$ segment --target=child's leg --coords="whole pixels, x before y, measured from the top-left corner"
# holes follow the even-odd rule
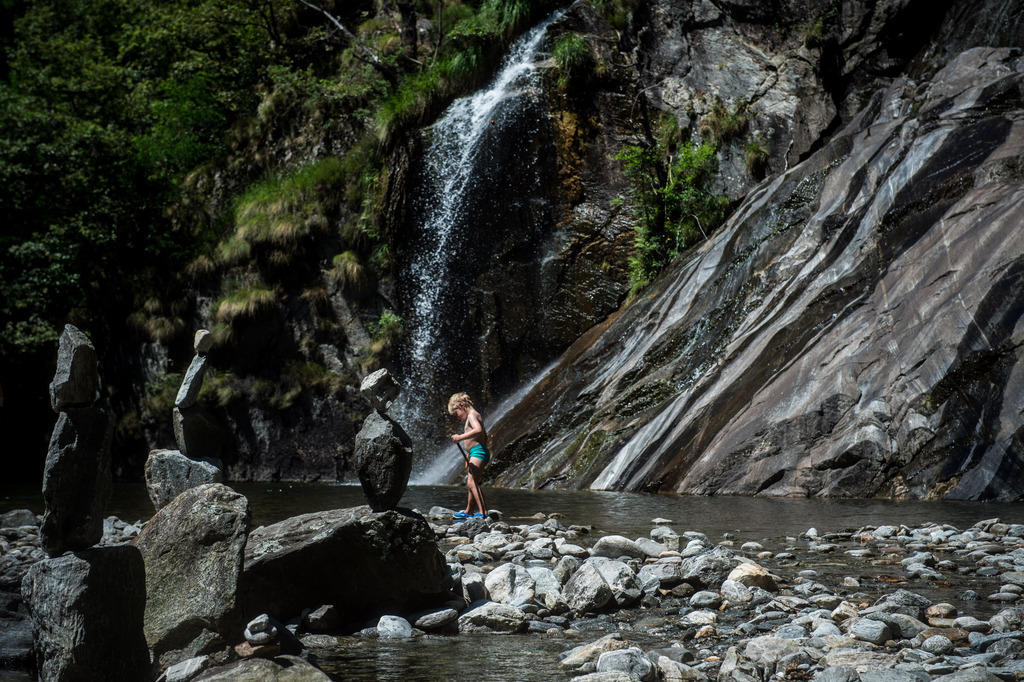
[[[470,489],[470,495],[472,500],[477,506],[480,513],[487,514],[487,509],[482,489],[482,472],[483,466],[481,462],[478,458],[470,457],[468,485]]]

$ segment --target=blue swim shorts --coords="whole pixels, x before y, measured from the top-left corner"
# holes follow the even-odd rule
[[[468,453],[468,457],[480,459],[485,465],[489,460],[490,456],[489,452],[485,446],[480,444],[477,444],[470,449]]]

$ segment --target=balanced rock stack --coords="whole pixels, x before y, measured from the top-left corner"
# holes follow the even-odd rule
[[[138,550],[128,546],[92,547],[102,539],[104,507],[111,491],[110,462],[111,423],[108,414],[96,404],[99,383],[96,352],[85,333],[67,324],[60,338],[56,374],[50,386],[51,404],[58,416],[44,467],[43,494],[46,507],[40,531],[40,539],[49,557],[32,565],[22,581],[22,592],[33,621],[33,638],[39,678],[46,680],[81,679],[84,670],[100,679],[145,679],[150,663],[142,629],[146,595],[143,560]]]
[[[369,400],[373,408],[355,439],[355,452],[359,479],[371,509],[376,512],[395,509],[407,486],[412,464],[412,442],[400,425],[385,414],[400,392],[399,385],[386,369],[381,369],[367,376],[362,382],[360,390]]]
[[[202,329],[196,332],[194,342],[195,355],[187,371],[176,397],[173,413],[173,427],[178,450],[152,450],[145,466],[145,476],[150,498],[158,511],[183,491],[203,484],[223,482],[222,463],[219,458],[223,436],[202,407],[197,404],[207,366],[207,354],[212,344],[212,336],[208,330]]]

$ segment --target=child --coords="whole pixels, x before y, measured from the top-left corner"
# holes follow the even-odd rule
[[[473,406],[467,393],[456,393],[450,397],[448,404],[448,412],[464,422],[463,434],[451,434],[451,438],[456,444],[463,443],[464,451],[468,449],[467,476],[468,497],[465,511],[456,512],[452,518],[460,519],[484,517],[488,514],[481,485],[483,468],[490,456],[486,444],[487,437],[480,414]],[[474,503],[480,511],[475,514],[471,514]]]

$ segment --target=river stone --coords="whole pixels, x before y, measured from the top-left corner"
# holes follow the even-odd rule
[[[603,610],[609,603],[614,601],[613,591],[596,567],[590,562],[584,562],[572,576],[565,585],[562,594],[569,608],[579,613],[594,613]]]
[[[774,592],[778,591],[778,586],[766,569],[756,563],[750,562],[745,562],[736,566],[728,575],[728,580],[740,583],[748,587],[759,587],[770,592]]]
[[[527,625],[528,616],[518,608],[511,605],[488,601],[474,606],[458,617],[458,628],[460,633],[485,633],[489,632],[512,633],[524,631]]]
[[[396,508],[405,491],[411,471],[413,453],[411,439],[396,422],[375,409],[366,419],[355,440],[355,454],[360,482],[371,508],[378,512]]]
[[[187,682],[195,677],[206,668],[210,660],[210,656],[204,655],[202,656],[194,657],[173,665],[166,669],[161,677],[161,682]]]
[[[1000,677],[979,666],[964,668],[953,673],[931,678],[933,682],[1003,682]]]
[[[627,648],[631,646],[622,639],[622,633],[612,632],[595,641],[577,646],[562,653],[559,657],[559,667],[570,669],[576,669],[588,663],[596,661],[602,653]]]
[[[131,543],[140,550],[145,562],[146,588],[145,637],[155,660],[167,664],[213,651],[238,638],[245,622],[240,616],[238,593],[250,519],[248,499],[226,486],[214,482],[186,490],[156,513]]]
[[[264,611],[285,623],[306,608],[329,602],[349,619],[412,611],[445,602],[451,578],[428,523],[417,514],[394,511],[375,513],[366,506],[304,514],[252,530],[245,548],[245,565],[240,586],[244,612],[250,617]]]
[[[411,623],[402,617],[391,615],[381,616],[376,627],[379,638],[386,639],[405,639],[413,636],[413,629]]]
[[[58,413],[69,407],[84,407],[92,405],[96,399],[98,388],[97,357],[96,350],[87,336],[73,325],[66,324],[59,340],[56,371],[49,388],[51,408]]]
[[[214,338],[210,331],[205,329],[200,329],[195,332],[193,342],[194,352],[201,355],[207,354],[212,349]]]
[[[767,671],[769,675],[774,672],[778,663],[788,656],[799,653],[802,649],[798,643],[789,638],[785,638],[769,635],[752,638],[746,643],[743,652],[744,656],[755,663],[758,667]]]
[[[150,680],[149,654],[143,634],[143,616],[146,598],[145,571],[140,553],[135,547],[124,546],[98,547],[35,562],[24,577],[22,591],[33,622],[38,679],[47,680]]]
[[[721,595],[728,601],[734,604],[746,603],[752,599],[752,594],[750,588],[743,584],[732,580],[726,579],[722,584],[720,588]]]
[[[359,392],[369,400],[373,408],[382,413],[386,413],[389,408],[401,391],[401,387],[387,369],[382,368],[366,376],[361,383]]]
[[[581,564],[580,560],[573,556],[562,556],[552,571],[562,585],[564,585],[578,569]]]
[[[601,576],[612,590],[613,596],[617,607],[621,608],[635,604],[640,600],[641,590],[634,571],[622,561],[600,558],[593,558],[587,561],[594,564]]]
[[[824,669],[814,677],[815,682],[860,682],[860,675],[855,668],[844,666],[832,666]]]
[[[741,654],[736,646],[730,646],[724,657],[717,676],[717,682],[758,682],[763,679],[761,672],[755,663]]]
[[[16,528],[24,526],[38,526],[39,522],[35,513],[28,509],[16,509],[0,514],[0,528]]]
[[[663,553],[668,551],[668,547],[663,544],[647,538],[637,538],[635,541],[636,544],[645,555],[650,558],[657,558]]]
[[[710,551],[684,560],[681,567],[682,580],[698,587],[708,587],[720,585],[732,571],[735,562],[730,551],[720,547],[716,547]]]
[[[849,629],[849,633],[852,637],[878,645],[883,643],[892,638],[892,634],[888,625],[881,621],[868,618],[861,618],[854,623]]]
[[[928,629],[929,626],[912,616],[902,613],[879,613],[872,615],[872,618],[886,623],[889,627],[894,638],[897,639],[911,639],[915,637],[920,633]]]
[[[192,407],[197,402],[202,386],[208,357],[204,354],[195,354],[186,372],[175,399],[175,407],[183,409]]]
[[[109,417],[100,407],[79,408],[68,408],[60,413],[49,444],[43,475],[43,497],[46,507],[40,527],[40,535],[43,547],[53,557],[69,550],[86,549],[102,539],[104,510],[112,488],[110,466],[110,446],[112,431]]]
[[[497,567],[487,574],[484,582],[491,600],[516,606],[521,606],[532,602],[535,596],[535,583],[526,568],[512,563],[506,563]]]
[[[537,598],[543,600],[547,594],[552,594],[560,598],[561,594],[562,585],[556,576],[553,570],[545,566],[529,566],[525,568],[534,582],[534,590]]]
[[[238,682],[242,681],[317,682],[330,682],[330,677],[325,673],[301,657],[292,655],[278,655],[271,659],[255,657],[243,659],[221,667],[212,668],[195,678],[196,682]]]
[[[647,682],[656,678],[656,672],[654,666],[641,649],[636,646],[623,649],[601,653],[597,662],[597,672],[623,672]]]
[[[616,559],[623,556],[642,559],[646,557],[646,553],[633,541],[621,535],[610,535],[599,538],[591,549],[592,556]]]
[[[950,653],[954,647],[950,639],[942,635],[935,635],[925,639],[921,646],[923,650],[936,655],[944,655]]]
[[[645,582],[649,577],[658,580],[661,587],[668,589],[673,587],[682,582],[682,564],[678,562],[669,562],[660,561],[644,564],[641,568],[638,574],[638,580]]]
[[[698,591],[691,596],[689,600],[690,607],[699,608],[717,608],[722,602],[722,596],[715,592],[711,591]]]
[[[991,628],[989,622],[981,620],[973,616],[961,616],[954,619],[951,624],[952,627],[961,629],[970,632],[974,632],[987,633]]]
[[[206,484],[223,482],[222,463],[218,460],[203,461],[190,459],[177,450],[152,450],[147,460],[144,473],[148,494],[155,508],[158,511],[185,490]]]
[[[456,622],[459,615],[458,611],[452,608],[444,608],[440,609],[436,609],[417,615],[414,620],[414,626],[419,629],[429,632],[443,630]]]

